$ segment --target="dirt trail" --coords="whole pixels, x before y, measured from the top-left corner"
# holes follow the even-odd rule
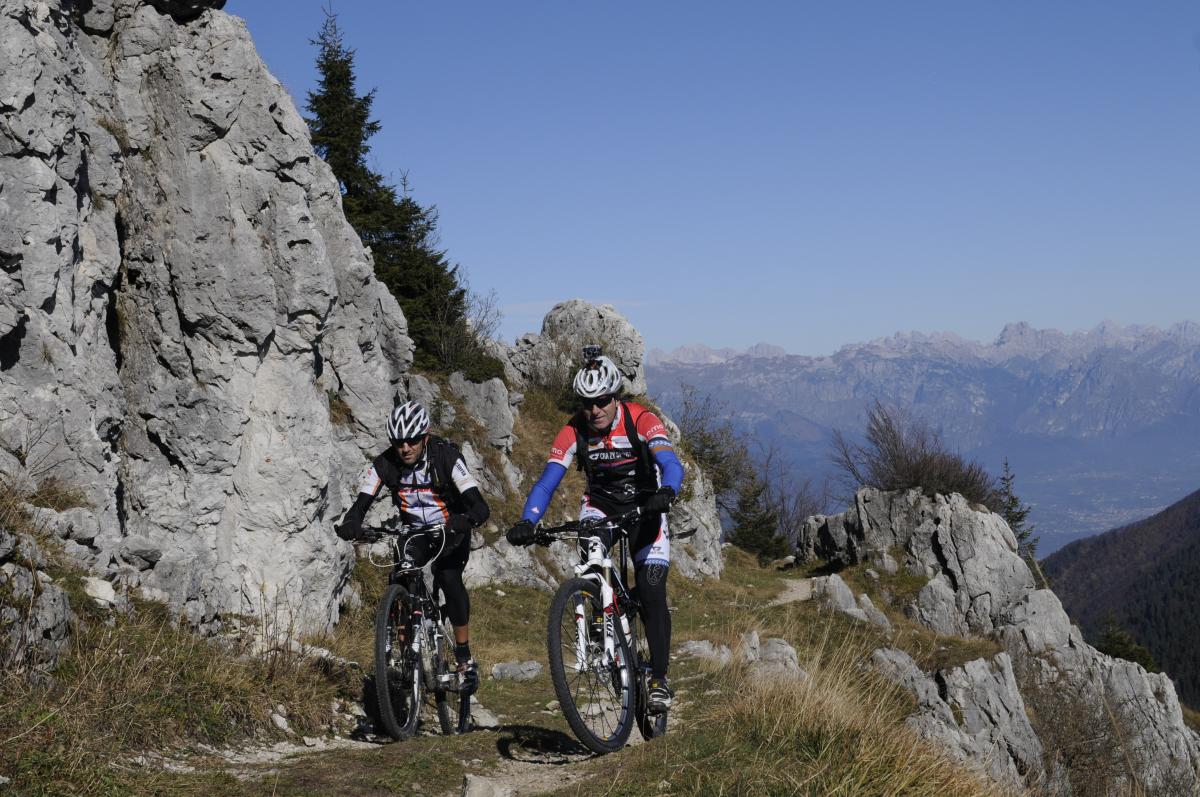
[[[771,607],[783,605],[788,603],[806,601],[812,598],[812,579],[808,578],[800,579],[782,579],[784,589],[766,605]]]

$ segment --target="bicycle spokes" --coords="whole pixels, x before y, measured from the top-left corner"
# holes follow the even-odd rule
[[[563,712],[575,733],[586,746],[598,752],[611,752],[624,744],[632,726],[633,679],[624,641],[609,615],[605,615],[597,587],[585,579],[573,579],[561,587],[552,606],[548,640],[550,647],[551,673]]]

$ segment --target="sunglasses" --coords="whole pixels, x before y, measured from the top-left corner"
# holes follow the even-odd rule
[[[404,446],[412,448],[423,442],[425,435],[420,435],[420,436],[398,439],[393,441],[397,447]]]
[[[584,408],[593,408],[602,409],[610,405],[615,398],[613,395],[607,395],[594,398],[582,398],[581,403]]]

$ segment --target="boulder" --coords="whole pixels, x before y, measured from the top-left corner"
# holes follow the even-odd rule
[[[917,696],[919,709],[909,724],[965,761],[981,762],[992,777],[1014,787],[1039,785],[1053,793],[1127,793],[1132,787],[1148,793],[1189,793],[1200,787],[1200,738],[1185,725],[1173,685],[1165,675],[1150,675],[1137,664],[1109,658],[1086,643],[1051,590],[1037,589],[1031,572],[1016,552],[1016,540],[1002,518],[955,495],[928,498],[916,490],[889,493],[866,489],[858,491],[854,506],[840,515],[808,518],[798,540],[798,551],[846,564],[869,562],[885,568],[887,559],[929,581],[905,611],[918,623],[940,634],[989,636],[1002,644],[1006,653],[926,676],[898,651],[875,652],[876,667]],[[827,579],[823,588],[829,602],[850,614],[851,598]],[[1097,739],[1089,760],[1082,759],[1074,726],[1091,728],[1087,739]],[[1040,764],[1043,754],[1075,762],[1046,773]],[[1087,780],[1102,763],[1107,758],[1112,770],[1101,780]],[[854,608],[867,613],[861,600]]]
[[[872,662],[878,672],[913,695],[918,705],[917,711],[906,722],[920,737],[933,741],[957,759],[1009,788],[1020,791],[1029,783],[1041,782],[1045,777],[1042,746],[1026,715],[1026,709],[1007,654],[1002,653],[990,660],[980,659],[926,676],[905,652],[895,649],[879,649],[872,655]]]
[[[502,379],[494,378],[482,383],[469,382],[461,373],[455,373],[450,376],[449,385],[452,392],[462,400],[469,415],[481,425],[488,436],[488,441],[493,447],[509,453],[515,440],[513,432],[515,420],[513,410],[514,404]]]
[[[825,605],[837,611],[864,622],[868,622],[868,617],[864,610],[860,608],[852,592],[849,587],[839,575],[833,575],[813,578],[811,582],[813,596]]]
[[[556,304],[544,318],[540,335],[528,334],[519,338],[508,354],[508,361],[520,379],[519,384],[568,385],[582,362],[582,346],[592,344],[602,345],[606,356],[613,360],[625,378],[624,392],[629,395],[640,396],[647,392],[644,370],[645,343],[639,332],[611,305],[593,305],[578,298]]]
[[[678,647],[678,654],[701,659],[713,662],[719,665],[726,665],[732,661],[732,654],[728,647],[721,645],[717,645],[708,640],[689,640]]]
[[[117,595],[112,583],[106,580],[94,577],[86,577],[83,581],[83,586],[87,595],[101,608],[111,608],[117,604]]]
[[[525,681],[532,680],[541,674],[543,668],[539,662],[531,660],[522,662],[508,662],[493,664],[491,671],[491,677],[496,680]]]

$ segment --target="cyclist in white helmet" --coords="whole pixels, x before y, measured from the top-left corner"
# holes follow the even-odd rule
[[[638,593],[643,607],[652,668],[647,707],[655,714],[668,710],[673,694],[667,682],[671,628],[667,602],[666,584],[669,565],[669,541],[666,512],[681,488],[684,472],[661,420],[644,406],[617,398],[624,380],[617,366],[595,346],[584,347],[585,364],[574,377],[573,386],[582,406],[578,413],[563,426],[553,442],[546,467],[527,499],[521,520],[508,531],[507,538],[512,545],[529,545],[553,495],[573,459],[586,476],[587,487],[581,503],[580,519],[613,516],[641,506],[645,517],[630,537]]]
[[[430,421],[426,409],[415,400],[394,407],[387,422],[387,432],[391,445],[375,459],[363,477],[357,498],[335,531],[342,539],[354,541],[360,537],[363,518],[374,501],[386,488],[406,525],[445,524],[448,534],[444,551],[432,565],[435,584],[445,597],[448,615],[454,630],[456,659],[460,670],[472,685],[478,684],[477,668],[469,647],[470,600],[461,575],[471,552],[471,531],[487,520],[490,510],[459,449],[452,443],[429,433]]]

